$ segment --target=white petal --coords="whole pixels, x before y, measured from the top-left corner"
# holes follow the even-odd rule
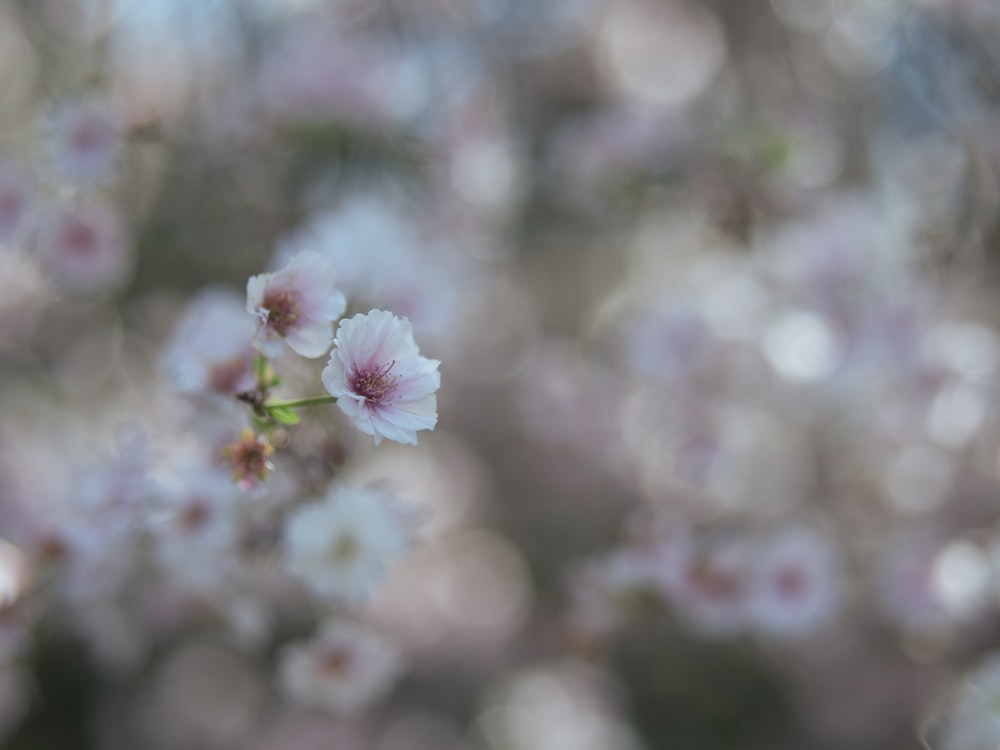
[[[332,328],[329,321],[323,320],[301,320],[286,333],[286,339],[289,345],[296,353],[308,358],[317,358],[326,354],[329,349],[333,339]]]

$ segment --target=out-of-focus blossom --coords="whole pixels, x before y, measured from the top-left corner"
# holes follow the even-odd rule
[[[394,646],[376,633],[357,624],[345,621],[336,621],[328,624],[312,641],[288,645],[280,655],[279,680],[289,697],[300,704],[335,712],[348,713],[359,711],[383,695],[392,685],[402,669],[401,657]]]
[[[322,357],[328,350],[333,339],[332,325],[346,310],[346,298],[336,286],[336,274],[333,266],[318,254],[309,252],[298,255],[282,270],[250,277],[247,287],[247,310],[257,318],[257,329],[253,339],[254,346],[267,356],[274,357],[281,353],[283,339],[298,354],[310,358]]]
[[[59,107],[52,117],[51,145],[57,170],[68,181],[80,184],[105,183],[113,174],[121,146],[121,128],[108,105],[94,101],[66,103]]]
[[[355,193],[346,197],[334,208],[315,214],[280,242],[274,260],[275,264],[286,264],[297,256],[307,252],[319,253],[337,269],[338,284],[352,299],[356,297],[371,300],[381,295],[397,276],[415,271],[421,239],[413,222],[387,198],[375,193]]]
[[[82,202],[75,205],[52,209],[41,219],[36,248],[41,265],[60,287],[72,293],[91,294],[109,290],[124,282],[131,269],[132,251],[125,237],[118,215],[106,204],[95,202]]]
[[[805,528],[780,532],[762,541],[753,572],[748,599],[749,616],[752,623],[763,633],[780,637],[806,635],[831,619],[839,603],[841,592],[840,573],[832,547],[827,539]]]
[[[206,289],[193,299],[183,313],[164,348],[161,361],[175,388],[182,393],[213,393],[228,396],[254,388],[253,360],[257,354],[250,342],[254,332],[254,322],[247,317],[245,306],[236,293],[223,289]]]
[[[373,310],[366,314],[360,314],[341,322],[336,335],[335,346],[328,364],[322,372],[322,380],[328,391],[338,399],[337,404],[361,431],[374,436],[376,446],[385,438],[403,443],[417,444],[417,430],[433,430],[437,422],[437,402],[436,393],[440,386],[439,361],[422,357],[414,340],[410,322],[385,311]]]
[[[323,499],[301,506],[285,521],[284,536],[287,568],[317,595],[324,598],[355,600],[369,595],[385,576],[390,565],[407,548],[410,532],[408,520],[391,493],[380,487],[358,488],[336,483]]]
[[[235,546],[238,537],[240,509],[246,498],[228,476],[216,468],[190,467],[181,473],[182,485],[162,492],[156,510],[150,513],[149,529],[156,542],[155,553],[162,571],[168,578],[197,591],[212,591],[221,586],[239,562],[239,556]]]

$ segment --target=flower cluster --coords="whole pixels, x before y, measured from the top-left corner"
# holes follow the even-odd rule
[[[50,0],[0,3],[0,747],[176,750],[372,750],[891,747],[991,750],[998,744],[996,626],[1000,616],[1000,356],[997,53],[1000,6],[995,0],[807,0],[313,1],[307,0]]]

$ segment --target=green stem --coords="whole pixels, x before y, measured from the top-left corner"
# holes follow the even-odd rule
[[[319,396],[309,397],[284,401],[276,401],[268,402],[263,405],[264,409],[279,408],[291,408],[314,405],[318,404],[335,403],[338,399],[331,395],[323,395]]]

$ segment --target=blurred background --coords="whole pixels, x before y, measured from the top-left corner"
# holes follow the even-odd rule
[[[777,750],[992,749],[1000,745],[1000,340],[1000,3],[982,0],[0,0],[0,745],[13,750],[275,750]],[[249,420],[233,393],[251,333],[245,281],[310,249],[333,261],[352,314],[378,307],[410,318],[423,355],[442,360],[438,428],[414,445],[372,444],[332,407],[314,408],[275,438],[274,470],[263,488],[235,496],[219,451]],[[372,599],[346,608],[313,601],[283,570],[282,521],[298,504],[323,496],[332,480],[389,485],[415,517],[416,538]],[[328,659],[313,691],[289,685],[289,650],[332,618],[353,623],[392,657],[392,667],[356,671]],[[284,355],[273,362],[286,397],[322,394],[318,363]]]

